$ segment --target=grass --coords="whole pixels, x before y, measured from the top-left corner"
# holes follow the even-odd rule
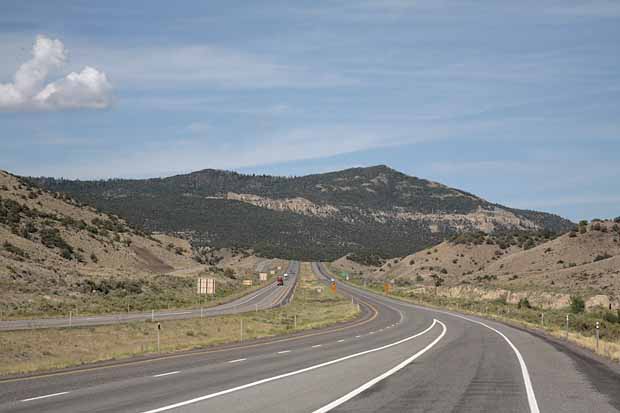
[[[593,351],[600,355],[612,360],[620,361],[620,320],[609,321],[610,312],[602,310],[584,313],[573,313],[568,309],[545,310],[507,303],[503,300],[488,301],[439,296],[428,294],[421,294],[410,288],[402,287],[394,287],[390,294],[406,301],[426,306],[453,310],[503,322],[544,332],[552,336],[560,338],[566,338],[566,315],[569,314],[569,324],[568,341]],[[364,286],[361,278],[351,275],[349,282],[377,293],[383,293],[383,283],[371,283]],[[598,352],[595,339],[597,321],[600,326]],[[331,273],[340,278],[338,271],[333,271],[328,267]],[[543,318],[540,314],[544,314],[544,326],[541,322]]]
[[[219,344],[239,342],[241,338],[241,323],[243,322],[243,340],[275,336],[300,331],[324,327],[335,323],[355,319],[359,309],[342,296],[333,294],[313,276],[309,264],[302,264],[299,283],[291,304],[281,308],[235,315],[197,319],[169,321],[161,321],[160,352],[170,352],[202,348]],[[0,374],[4,375],[62,368],[100,361],[120,359],[157,352],[157,323],[147,322],[132,323],[107,326],[0,332]]]

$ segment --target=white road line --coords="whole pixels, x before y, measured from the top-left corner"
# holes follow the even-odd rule
[[[316,348],[321,347],[323,346],[320,344],[316,345],[313,345],[312,348]]]
[[[179,371],[174,371],[170,372],[154,375],[151,377],[162,377],[177,374],[181,372]]]
[[[355,338],[359,338],[362,336],[358,335],[356,336],[355,337]]]
[[[59,393],[49,394],[47,395],[30,398],[25,399],[21,400],[21,402],[25,402],[43,399],[58,396],[63,395],[68,393],[70,392],[61,392]]]
[[[386,378],[392,375],[405,367],[428,351],[438,343],[443,338],[447,331],[447,328],[443,322],[434,320],[433,326],[437,321],[443,328],[442,332],[435,340],[418,352],[391,369],[369,381],[338,399],[314,411],[313,413],[325,413],[339,406]]]
[[[414,339],[429,332],[439,322],[433,319],[433,323],[423,331],[395,342],[379,347],[363,351],[309,367],[283,374],[263,379],[243,385],[229,389],[199,397],[181,402],[146,411],[141,413],[158,413],[178,408],[220,396],[260,385],[266,383],[297,375],[348,360],[356,357],[390,348]]]
[[[156,313],[154,314],[156,318],[157,317],[166,316],[179,315],[190,314],[193,312],[189,311],[184,311],[186,312],[167,313],[159,313],[161,314]]]
[[[339,340],[336,342],[340,343],[346,341],[343,339]]]
[[[247,360],[246,358],[243,358],[239,359],[228,361],[228,363],[234,363],[241,362]]]
[[[368,333],[372,335],[372,334],[376,334],[375,333],[373,330],[372,332]]]
[[[291,350],[287,350],[283,351],[277,352],[277,354],[283,354],[291,352],[289,351]]]
[[[493,331],[502,337],[509,345],[515,354],[518,360],[520,366],[525,387],[529,406],[531,413],[538,413],[540,412],[527,367],[521,354],[517,348],[502,332],[480,321],[459,315],[446,312],[445,311],[435,310],[436,311],[456,317],[481,325]]]

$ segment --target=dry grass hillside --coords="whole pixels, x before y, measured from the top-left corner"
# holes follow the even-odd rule
[[[163,234],[150,235],[131,227],[122,219],[99,212],[63,195],[42,190],[8,173],[0,171],[0,310],[3,316],[16,316],[61,313],[71,309],[83,311],[114,311],[119,303],[125,300],[129,306],[136,309],[187,303],[191,296],[195,282],[194,275],[208,271],[208,267],[195,261],[191,246],[187,241]],[[219,277],[222,291],[236,288],[237,280],[219,270],[214,274]],[[252,266],[251,260],[249,256],[247,266]]]
[[[374,266],[364,265],[354,261],[349,257],[340,258],[332,263],[332,268],[337,271],[345,271],[372,283],[394,280],[395,285],[404,287],[449,289],[446,294],[456,295],[470,293],[480,298],[498,299],[502,296],[512,296],[516,300],[528,295],[538,302],[557,307],[567,305],[572,294],[587,298],[588,307],[620,306],[620,224],[612,221],[598,221],[588,224],[582,223],[575,230],[557,237],[551,234],[518,232],[508,235],[498,235],[479,233],[463,234],[436,246],[406,257],[385,260]]]

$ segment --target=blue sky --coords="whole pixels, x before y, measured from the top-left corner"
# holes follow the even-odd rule
[[[0,5],[0,168],[19,174],[82,178],[163,176],[207,168],[221,168],[249,172],[297,175],[382,163],[412,175],[439,181],[505,205],[554,212],[571,219],[620,216],[620,1],[473,1],[425,0],[269,2],[163,1],[3,1]]]

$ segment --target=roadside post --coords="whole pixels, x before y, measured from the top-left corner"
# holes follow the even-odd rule
[[[541,313],[541,326],[544,327],[544,313]]]
[[[566,318],[566,330],[565,334],[566,340],[568,340],[569,324],[569,316],[567,313]]]
[[[160,339],[161,323],[158,323],[157,328],[157,351],[159,354],[160,350]]]
[[[151,320],[153,323],[155,318],[154,315],[154,309],[152,309],[151,314]]]
[[[72,325],[72,311],[69,311],[69,326],[71,329]]]
[[[240,341],[243,342],[243,320],[241,317],[240,322]]]
[[[596,325],[596,351],[598,354],[599,350],[599,334],[600,324],[597,320]]]

